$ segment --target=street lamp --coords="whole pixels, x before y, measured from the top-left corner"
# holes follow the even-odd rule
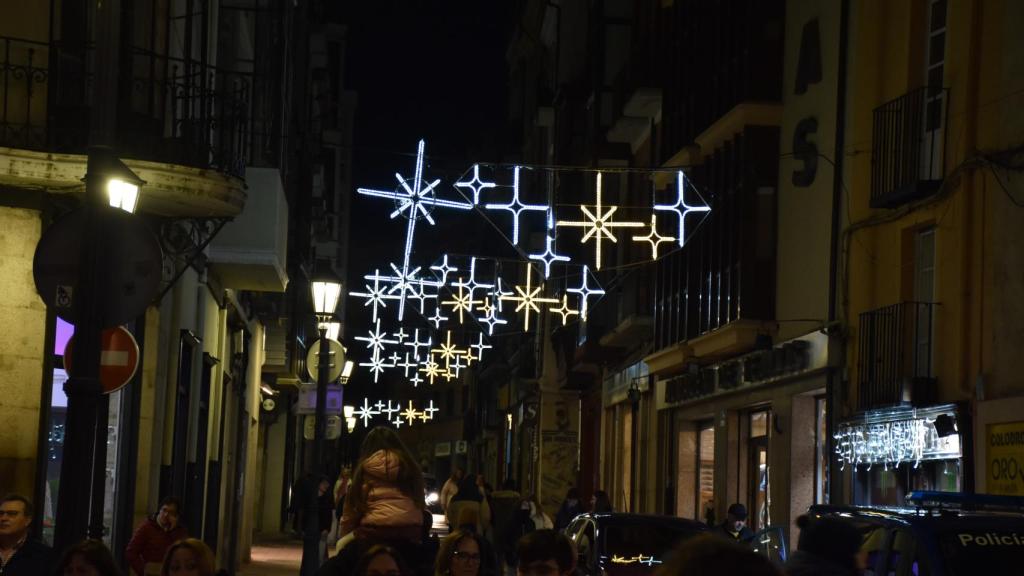
[[[341,323],[334,321],[322,322],[318,323],[318,329],[326,331],[326,334],[328,339],[337,341],[340,333]]]
[[[332,321],[341,293],[342,286],[340,280],[330,272],[321,272],[313,277],[310,282],[313,307],[318,322],[319,346],[315,414],[314,443],[311,474],[309,480],[304,527],[304,544],[301,571],[302,576],[313,576],[319,568],[321,560],[319,553],[320,531],[318,524],[318,488],[323,471],[323,456],[326,431],[326,398],[330,367],[329,329],[333,323],[340,329],[340,325]]]
[[[355,363],[351,360],[345,360],[341,376],[341,383],[346,385],[354,369]]]

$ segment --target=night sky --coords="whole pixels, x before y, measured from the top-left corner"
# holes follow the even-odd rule
[[[359,93],[356,120],[353,186],[388,190],[396,188],[395,172],[412,176],[418,139],[426,140],[425,178],[442,178],[439,197],[461,199],[451,185],[475,162],[501,161],[506,124],[507,78],[505,52],[512,28],[510,2],[392,0],[368,2],[346,2],[341,15],[349,30],[346,59],[346,87]],[[402,218],[387,220],[393,204],[384,199],[363,197],[353,191],[353,210],[349,276],[350,290],[362,289],[362,276],[376,268],[387,269],[388,262],[401,263],[406,221]],[[417,263],[456,248],[469,236],[486,231],[488,224],[475,214],[443,212],[437,216],[437,228],[420,221],[416,231]],[[347,333],[350,338],[371,328],[370,318],[360,299],[348,299]],[[360,370],[354,384],[369,379],[367,372]]]

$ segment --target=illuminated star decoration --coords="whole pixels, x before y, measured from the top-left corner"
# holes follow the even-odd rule
[[[550,278],[550,267],[552,263],[557,261],[566,262],[570,261],[569,257],[555,253],[552,246],[555,239],[551,233],[545,235],[546,247],[544,253],[535,254],[531,254],[527,257],[532,260],[538,260],[544,263],[544,278]]]
[[[409,379],[409,370],[413,369],[415,375],[415,371],[419,365],[419,361],[418,356],[414,356],[412,361],[410,362],[409,353],[405,351],[404,358],[404,362],[400,363],[396,361],[394,363],[396,368],[402,368],[404,377]]]
[[[373,277],[373,286],[365,285],[366,292],[350,292],[350,295],[365,298],[366,300],[364,307],[372,305],[372,321],[377,321],[378,317],[378,308],[386,308],[385,300],[392,299],[397,299],[397,297],[389,295],[385,286],[381,286],[379,281],[380,279],[379,270],[375,270]]]
[[[453,377],[459,377],[462,368],[466,367],[470,364],[463,364],[463,356],[457,355],[450,361],[448,369],[450,373],[453,368],[454,370]]]
[[[397,428],[395,429],[400,429],[403,423],[403,421],[400,416],[393,421],[390,422]]]
[[[374,409],[369,403],[368,398],[364,398],[364,401],[362,407],[356,409],[353,413],[353,415],[363,420],[364,427],[368,427],[369,420],[374,416],[379,415],[380,411]]]
[[[513,216],[513,228],[512,245],[519,245],[519,237],[520,217],[522,212],[527,211],[537,211],[548,212],[548,205],[531,205],[522,203],[519,197],[519,176],[520,166],[514,166],[513,193],[512,201],[506,204],[486,204],[484,207],[489,210],[504,210],[510,212]]]
[[[484,313],[484,317],[479,320],[488,326],[488,334],[493,335],[495,325],[503,325],[507,324],[507,321],[497,316],[498,308],[490,303],[489,298],[485,300],[485,304],[479,309]]]
[[[475,305],[481,304],[483,301],[476,301],[472,300],[472,293],[467,295],[464,290],[465,284],[456,283],[453,285],[458,286],[458,292],[453,295],[453,300],[442,301],[441,304],[452,306],[452,313],[458,312],[459,324],[464,323],[464,313],[473,311]]]
[[[384,369],[391,368],[395,368],[394,364],[389,364],[385,362],[385,358],[382,358],[379,350],[374,349],[371,357],[370,362],[359,363],[359,366],[363,366],[368,367],[370,371],[374,376],[374,383],[378,383],[379,376],[383,373]]]
[[[409,382],[413,384],[414,388],[420,384],[424,382],[424,381],[418,372],[414,372],[413,377],[409,378]]]
[[[386,339],[387,333],[380,330],[380,320],[379,318],[374,321],[375,326],[375,330],[369,332],[367,336],[358,336],[354,339],[367,342],[367,348],[373,350],[375,354],[378,352],[382,352],[385,344],[397,344],[397,341]]]
[[[495,188],[496,184],[492,182],[485,182],[480,179],[479,172],[479,164],[475,164],[473,167],[473,176],[472,180],[466,181],[460,181],[455,184],[456,187],[463,188],[468,188],[472,190],[473,196],[472,205],[478,205],[480,192],[484,189],[489,188]]]
[[[420,348],[429,348],[432,344],[432,340],[429,336],[425,341],[419,341],[419,330],[417,327],[414,331],[414,335],[410,341],[405,343],[405,345],[413,348],[413,353],[416,358],[420,358]]]
[[[421,418],[423,422],[426,422],[432,420],[434,416],[434,413],[439,411],[439,409],[435,407],[432,399],[428,402],[428,406],[422,410],[422,414]]]
[[[409,400],[407,408],[401,412],[401,416],[406,419],[406,423],[410,425],[419,418],[421,413],[415,409],[414,405],[412,400]]]
[[[434,405],[432,399],[421,411],[416,408],[414,401],[409,400],[407,408],[403,409],[401,403],[392,405],[390,401],[385,409],[383,402],[377,402],[376,407],[370,404],[368,398],[364,398],[362,406],[354,410],[353,416],[362,420],[363,426],[368,428],[374,417],[383,415],[388,423],[397,426],[414,424],[417,420],[424,423],[432,421],[435,413],[440,411]]]
[[[382,409],[381,413],[387,414],[387,419],[391,419],[392,415],[399,413],[401,409],[401,405],[396,403],[393,406],[390,400],[388,400],[387,408]]]
[[[511,291],[507,291],[502,288],[502,283],[503,281],[499,276],[496,281],[496,285],[491,294],[497,303],[497,308],[499,312],[503,312],[503,297],[515,294]]]
[[[443,371],[440,369],[440,365],[435,361],[433,354],[430,354],[427,359],[423,364],[423,368],[418,371],[424,373],[432,386],[435,382],[436,377],[443,375]]]
[[[452,344],[451,341],[452,334],[450,330],[446,334],[446,339],[445,343],[440,344],[440,348],[434,349],[431,350],[431,356],[437,354],[448,363],[457,356],[464,354],[464,351],[460,350],[456,344]]]
[[[477,353],[476,358],[481,360],[484,349],[491,349],[492,346],[484,343],[484,336],[482,333],[478,333],[478,339],[477,343],[469,346],[469,349],[476,349]]]
[[[658,233],[656,227],[656,215],[652,213],[651,217],[650,232],[645,236],[633,236],[631,240],[638,242],[647,242],[651,245],[652,253],[652,260],[658,260],[658,246],[664,242],[671,242],[675,240],[675,238],[670,236],[663,236]]]
[[[702,206],[691,206],[686,203],[685,198],[686,184],[687,180],[683,171],[679,171],[677,175],[677,197],[674,204],[663,205],[657,204],[653,205],[654,210],[663,211],[671,211],[676,213],[678,218],[678,231],[676,240],[681,248],[685,243],[687,237],[685,225],[685,217],[693,212],[710,212],[710,207],[706,205]]]
[[[554,314],[559,314],[562,318],[563,326],[567,325],[569,316],[578,315],[580,311],[571,309],[568,305],[568,294],[563,294],[561,302],[561,307],[557,308],[553,308],[549,307],[549,311]]]
[[[449,273],[458,271],[459,269],[449,265],[448,260],[448,255],[444,254],[441,266],[435,265],[430,267],[431,269],[441,273],[441,277],[440,284],[442,285],[447,284],[447,280]]]
[[[502,296],[500,299],[519,302],[515,312],[524,311],[524,330],[529,332],[531,311],[539,314],[540,310],[538,304],[547,303],[557,303],[557,299],[539,297],[543,290],[543,284],[534,287],[532,284],[532,265],[527,264],[527,277],[525,286],[516,286],[514,287],[519,296]]]
[[[409,264],[417,220],[422,217],[431,225],[435,224],[428,208],[442,207],[463,210],[472,210],[473,204],[441,199],[437,198],[434,189],[440,182],[439,178],[424,186],[423,178],[423,161],[425,142],[421,139],[418,144],[418,149],[414,176],[411,183],[399,174],[395,174],[402,191],[388,191],[359,188],[358,192],[363,195],[391,199],[397,202],[397,207],[389,216],[393,219],[400,214],[404,214],[408,221],[400,277],[409,279]],[[401,289],[399,297],[398,320],[403,320],[406,295],[406,289]]]
[[[589,307],[588,304],[588,297],[595,295],[605,295],[605,290],[598,288],[597,289],[589,287],[589,279],[590,275],[588,266],[584,265],[582,272],[582,278],[581,285],[576,288],[568,288],[568,292],[579,294],[580,300],[580,316],[583,320],[587,319]]]
[[[426,288],[428,286],[432,286],[436,287],[436,283],[426,281],[421,277],[417,282],[419,289],[414,293],[410,293],[408,297],[419,301],[420,314],[425,315],[425,302],[429,299],[438,299],[438,294],[431,294],[427,293]]]
[[[439,329],[441,323],[446,321],[450,318],[441,314],[441,307],[439,304],[435,309],[435,314],[426,319],[434,325],[435,329]]]
[[[598,172],[596,183],[596,204],[592,213],[588,205],[580,205],[580,209],[586,219],[582,221],[557,221],[555,226],[578,227],[586,230],[581,239],[582,244],[593,238],[595,242],[595,268],[599,270],[602,265],[602,246],[604,240],[609,240],[614,243],[618,243],[614,233],[614,228],[625,227],[644,227],[642,222],[617,222],[611,219],[618,207],[614,206],[608,207],[606,212],[602,202],[602,173]]]
[[[480,282],[476,279],[476,267],[477,257],[471,257],[470,267],[469,272],[470,272],[468,281],[464,281],[461,277],[455,282],[453,282],[451,286],[465,288],[469,289],[469,299],[473,298],[476,290],[490,289],[494,288],[494,284],[487,284]]]

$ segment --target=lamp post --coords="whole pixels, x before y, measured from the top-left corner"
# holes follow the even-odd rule
[[[85,178],[84,225],[78,277],[74,293],[76,345],[73,350],[74,371],[64,385],[67,402],[65,429],[64,459],[61,468],[54,543],[57,550],[61,550],[86,537],[98,539],[104,535],[103,516],[105,489],[108,399],[104,396],[100,381],[101,333],[108,321],[97,304],[104,286],[104,279],[97,273],[106,231],[115,209],[133,213],[138,205],[139,190],[143,182],[115,156],[111,148],[90,147]]]
[[[322,559],[319,548],[321,537],[319,523],[318,497],[320,478],[323,473],[323,456],[326,431],[326,398],[330,367],[330,341],[328,331],[341,294],[341,283],[335,276],[327,274],[321,274],[314,277],[311,282],[311,287],[314,311],[318,320],[319,338],[319,350],[316,397],[313,457],[309,480],[304,527],[304,544],[301,570],[302,576],[313,576],[319,567]]]

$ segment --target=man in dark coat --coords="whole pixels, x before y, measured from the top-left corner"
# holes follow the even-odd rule
[[[54,556],[52,549],[44,544],[29,537],[29,530],[33,516],[33,508],[31,502],[25,497],[12,493],[0,500],[0,576],[32,576],[49,574],[53,568]]]
[[[726,521],[715,528],[718,535],[723,536],[731,540],[741,542],[748,542],[753,539],[754,535],[750,528],[746,526],[747,515],[747,511],[744,505],[739,503],[734,503],[728,507]]]
[[[147,565],[150,565],[150,572],[157,571],[171,545],[180,540],[188,537],[188,532],[179,522],[181,503],[176,497],[170,496],[162,500],[157,513],[153,516],[146,519],[135,531],[125,550],[125,559],[135,574],[142,576],[146,574]]]

